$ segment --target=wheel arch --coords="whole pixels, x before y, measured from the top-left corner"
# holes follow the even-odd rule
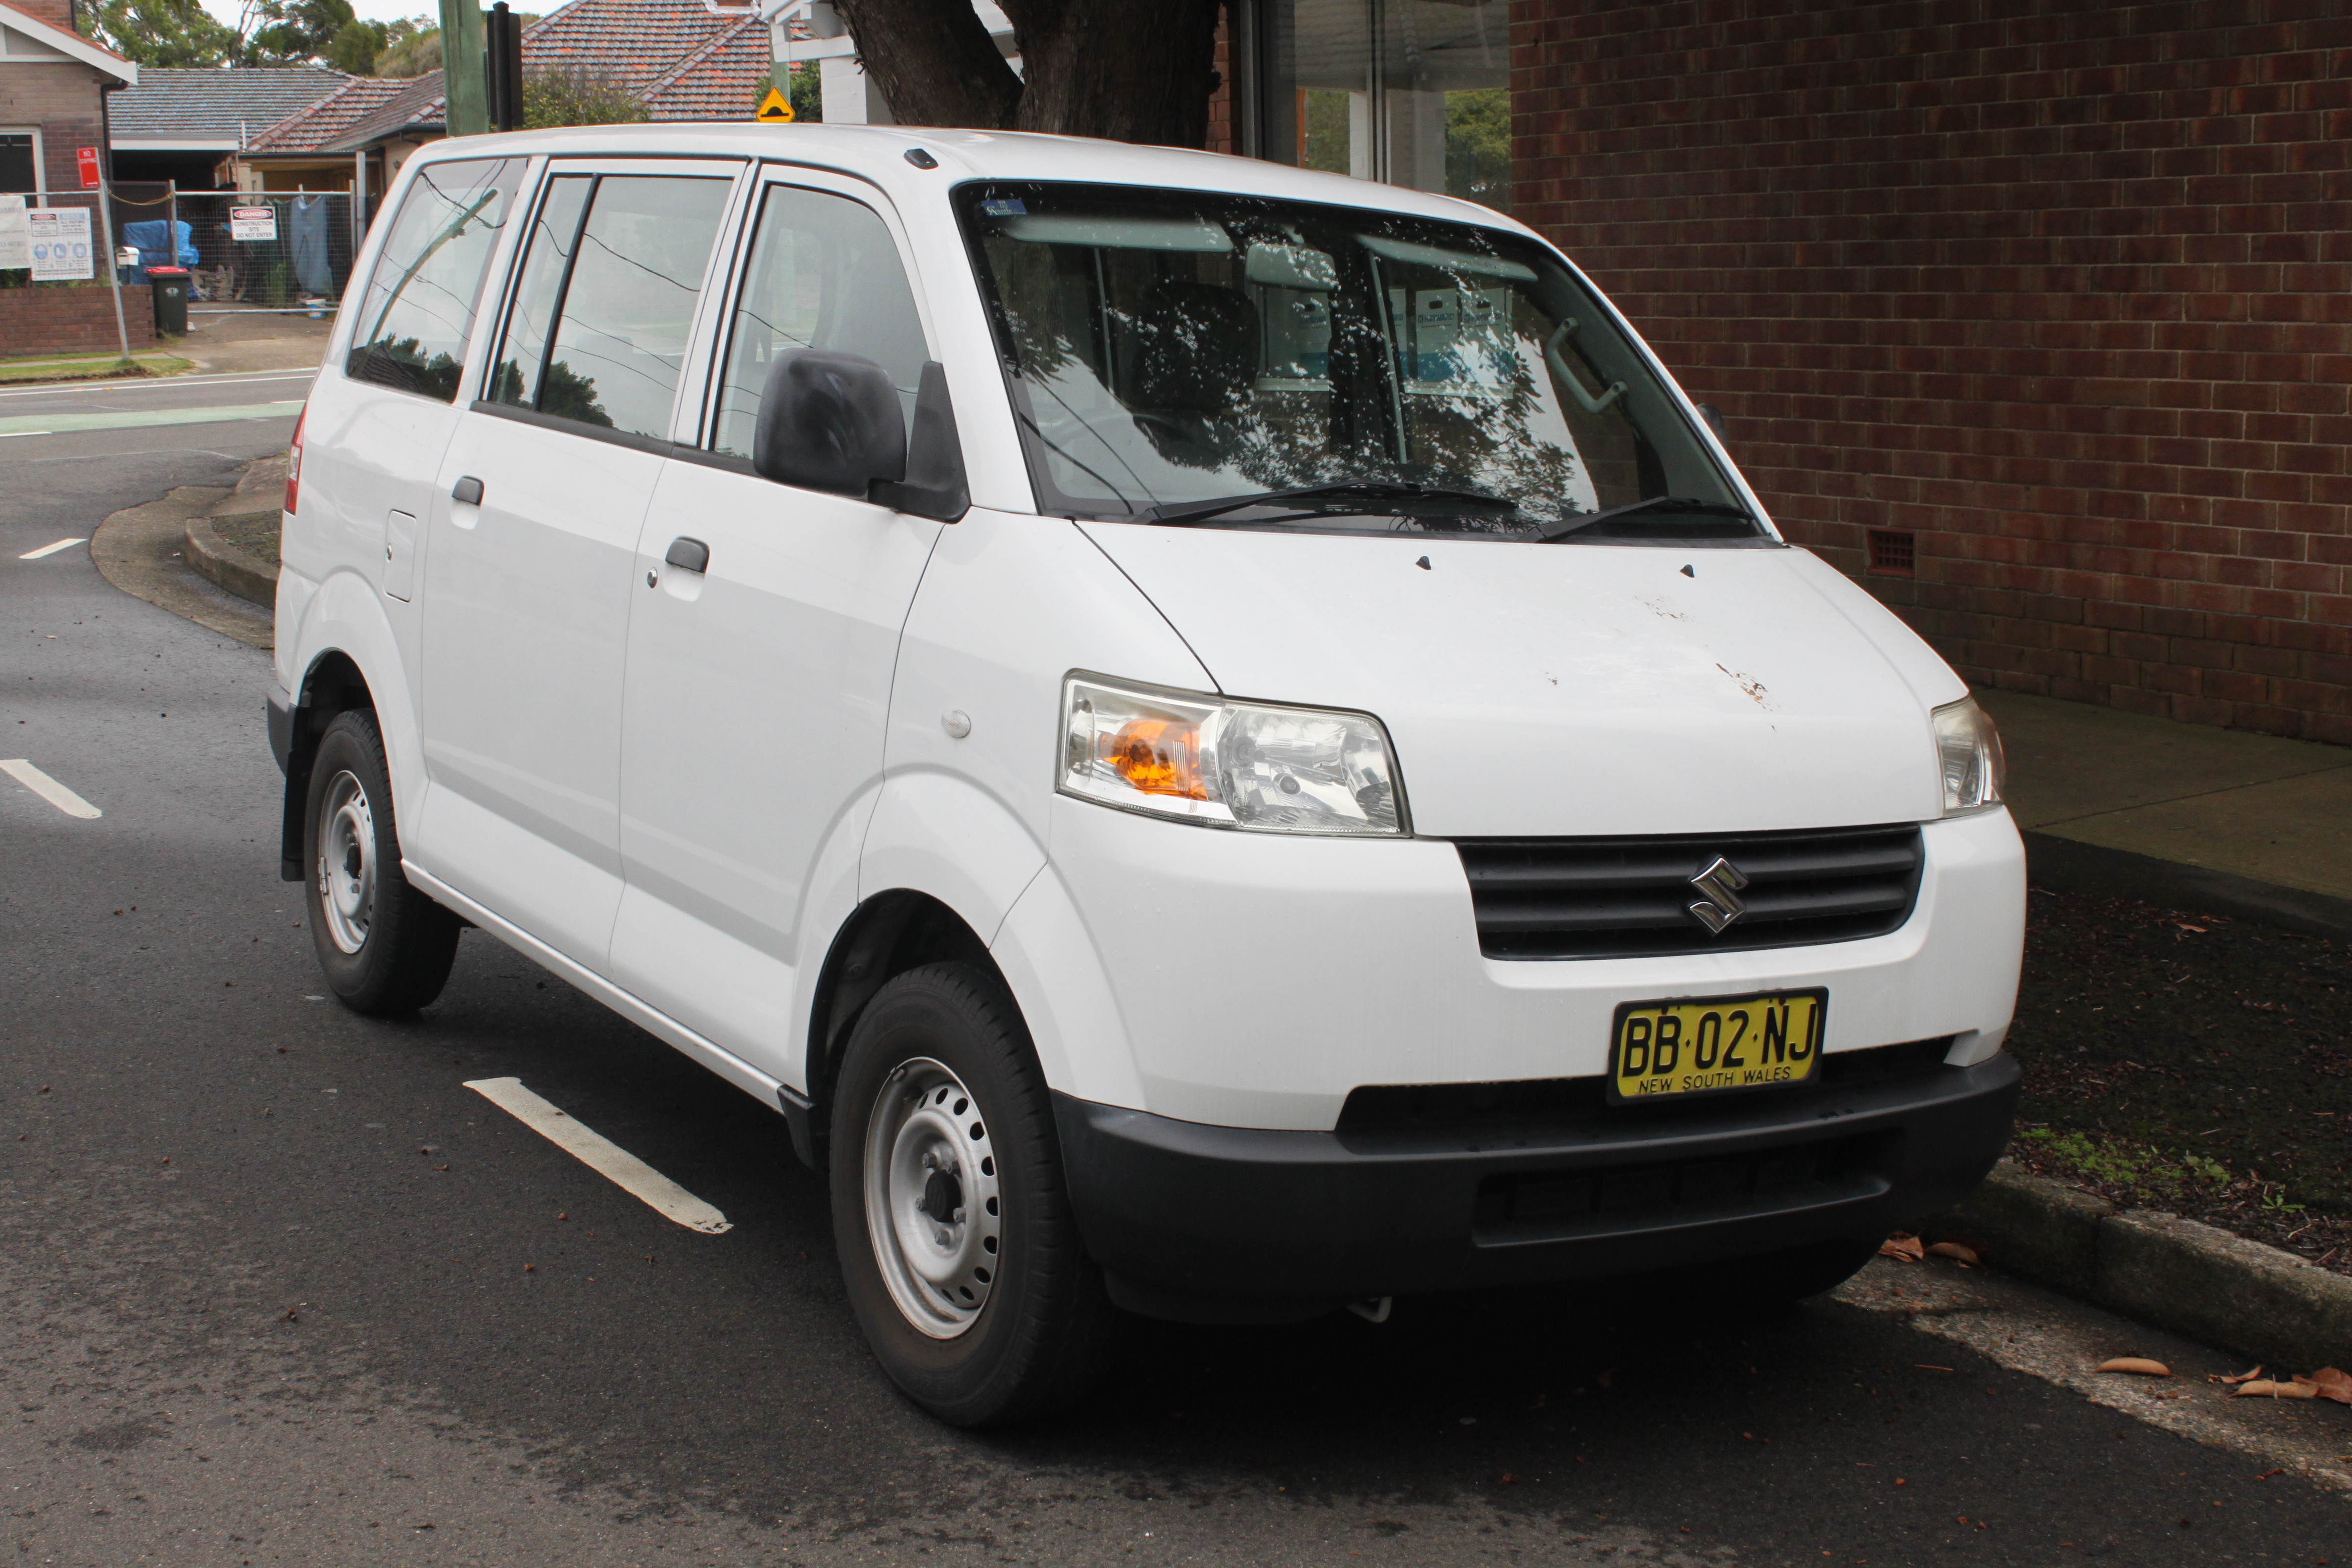
[[[281,879],[289,881],[303,881],[304,816],[312,768],[320,735],[338,714],[358,709],[375,711],[373,692],[357,661],[341,648],[327,648],[315,657],[303,673],[295,696],[286,768],[286,784],[281,829]]]
[[[362,707],[375,714],[386,754],[395,822],[404,822],[422,780],[421,750],[410,688],[398,641],[374,587],[353,571],[331,573],[306,600],[289,668],[299,672],[290,685],[291,713],[279,874],[288,880],[301,880],[302,817],[318,736],[338,713]]]
[[[814,1170],[825,1170],[829,1107],[838,1062],[859,1017],[880,988],[898,974],[934,963],[967,961],[1012,991],[984,941],[966,920],[940,898],[915,889],[895,887],[864,899],[836,931],[825,954],[811,1000],[803,1091],[784,1091],[783,1104],[796,1153]]]

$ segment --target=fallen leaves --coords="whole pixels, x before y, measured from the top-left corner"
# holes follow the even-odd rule
[[[2230,1375],[2215,1374],[2208,1380],[2226,1385],[2234,1385],[2245,1384],[2260,1378],[2264,1368],[2259,1364],[2246,1373]]]
[[[2352,1405],[2352,1376],[2335,1367],[2328,1367],[2308,1376],[2296,1374],[2288,1382],[2259,1378],[2240,1382],[2234,1391],[2234,1396],[2266,1396],[2271,1398],[2305,1400],[2325,1398],[2340,1404]]]
[[[2156,1377],[2168,1377],[2172,1375],[2170,1369],[2163,1363],[2147,1358],[2127,1356],[2113,1358],[2100,1364],[2095,1370],[2100,1373],[2117,1373]]]
[[[1880,1243],[1878,1256],[1904,1262],[1923,1262],[1927,1256],[1946,1258],[1965,1267],[1979,1266],[1981,1262],[1979,1251],[1971,1246],[1955,1241],[1941,1241],[1929,1246],[1917,1235],[1897,1231]]]

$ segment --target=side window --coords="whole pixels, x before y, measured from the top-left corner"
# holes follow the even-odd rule
[[[731,330],[713,447],[721,453],[749,458],[765,376],[776,355],[790,349],[812,347],[857,354],[881,364],[898,388],[909,419],[928,352],[911,289],[891,234],[873,210],[850,198],[785,185],[768,189]]]
[[[447,162],[422,169],[404,198],[358,307],[353,342],[344,369],[349,377],[453,402],[473,325],[485,271],[526,164],[518,160]]]
[[[487,395],[489,400],[630,434],[666,437],[699,290],[731,187],[729,179],[684,176],[560,175],[552,179],[531,229],[515,305]]]

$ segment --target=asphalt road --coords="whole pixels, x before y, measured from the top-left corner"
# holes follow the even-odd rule
[[[1137,1328],[1122,1375],[1094,1406],[1051,1427],[982,1436],[943,1430],[898,1397],[866,1355],[841,1298],[820,1185],[793,1163],[778,1117],[476,931],[443,998],[414,1023],[373,1023],[322,999],[298,889],[275,878],[280,784],[263,735],[267,657],[110,589],[80,547],[17,559],[177,485],[231,482],[237,463],[283,445],[289,417],[151,421],[299,396],[296,380],[0,396],[0,420],[125,414],[148,422],[0,440],[0,759],[24,757],[104,814],[77,818],[5,776],[0,784],[0,1548],[21,1563],[2191,1563],[2352,1560],[2346,1500],[2263,1456],[2352,1452],[2352,1414],[2328,1405],[2207,1430],[2140,1388],[2113,1394],[2080,1373],[2087,1357],[2154,1347],[2199,1372],[2221,1361],[2018,1285],[1963,1300],[1972,1279],[1874,1268],[1846,1298],[1750,1319],[1698,1298],[1679,1312],[1564,1293],[1402,1304],[1385,1326],[1342,1317],[1280,1331]],[[726,1213],[732,1229],[705,1236],[670,1223],[463,1086],[510,1075]]]

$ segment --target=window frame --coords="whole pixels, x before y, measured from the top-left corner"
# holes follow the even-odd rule
[[[509,220],[494,243],[474,300],[474,319],[453,396],[446,402],[429,394],[352,376],[350,372],[351,353],[363,326],[365,303],[386,247],[415,184],[433,169],[455,163],[511,162],[522,164],[511,206],[518,211],[536,198],[544,156],[475,153],[467,156],[410,161],[403,165],[397,200],[380,212],[366,238],[364,278],[350,308],[338,313],[346,320],[329,344],[329,365],[348,384],[429,401],[452,409],[465,409],[478,378],[479,355],[490,334],[482,330],[497,308],[504,275],[510,268],[518,242],[516,226]],[[352,278],[362,279],[361,258],[354,258]]]
[[[738,304],[749,282],[749,268],[768,191],[780,185],[851,199],[875,214],[891,238],[913,299],[928,359],[938,360],[940,339],[933,310],[907,228],[885,190],[871,182],[838,171],[764,160],[752,170],[728,247],[728,281],[717,312],[710,315],[695,364],[700,380],[691,424],[681,418],[677,458],[746,473],[753,471],[749,459],[717,452],[712,446],[717,437],[726,357],[731,349]]]
[[[29,134],[30,140],[34,186],[33,190],[15,194],[26,197],[28,209],[36,204],[46,206],[48,191],[46,181],[45,148],[41,127],[35,125],[15,125],[0,124],[0,134],[14,135]]]
[[[754,181],[757,164],[743,158],[704,153],[669,157],[649,155],[547,157],[534,173],[522,221],[499,276],[493,331],[484,336],[485,349],[478,363],[469,357],[467,381],[461,383],[461,404],[469,411],[641,450],[670,453],[681,439],[680,427],[688,422],[689,390],[698,398],[707,375],[707,348],[711,328],[714,268],[731,264],[730,237],[740,225],[747,192]],[[558,175],[721,178],[731,181],[699,287],[666,432],[657,436],[619,431],[485,399],[482,394],[512,325],[528,252],[526,239],[536,228]],[[593,195],[587,216],[593,216]],[[462,397],[470,386],[470,402]]]

